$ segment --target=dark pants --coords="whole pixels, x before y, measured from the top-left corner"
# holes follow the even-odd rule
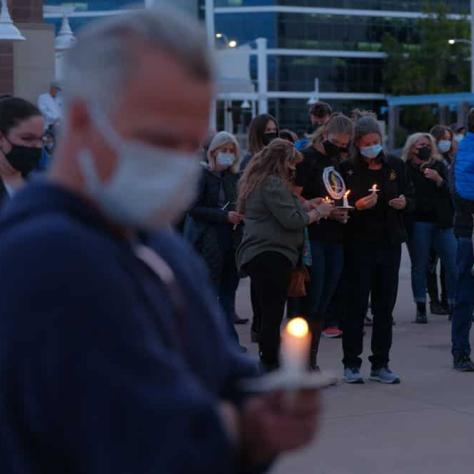
[[[239,282],[239,276],[237,270],[235,259],[234,242],[232,227],[226,224],[224,225],[216,225],[209,229],[198,246],[198,250],[204,258],[209,269],[211,279],[215,287],[219,302],[226,317],[226,323],[232,336],[238,341],[238,334],[234,326],[235,306],[235,297]]]
[[[441,303],[444,307],[448,307],[448,303],[446,287],[446,271],[444,265],[441,264],[440,275],[440,282],[441,296],[439,291],[438,282],[438,274],[437,270],[438,266],[439,258],[435,251],[432,249],[431,251],[427,276],[427,288],[431,303]]]
[[[256,328],[259,333],[259,348],[261,360],[266,366],[273,367],[279,364],[280,328],[284,313],[287,297],[292,263],[284,256],[277,252],[264,252],[245,265],[244,270],[250,276],[253,293],[252,298],[256,313],[259,317],[260,328]]]
[[[471,239],[466,238],[462,238],[458,240],[457,265],[458,272],[455,304],[452,321],[452,352],[454,357],[469,356],[471,352],[469,338],[472,321],[472,316],[474,308],[474,278],[471,273],[471,269],[474,263],[473,248]]]
[[[384,242],[382,243],[359,243],[350,245],[346,254],[347,260],[345,268],[347,272],[348,280],[347,306],[343,326],[343,348],[344,354],[343,363],[345,367],[358,368],[362,365],[361,355],[363,351],[364,318],[367,312],[370,293],[373,318],[373,326],[371,346],[372,355],[369,359],[374,370],[388,365],[390,351],[392,343],[392,314],[396,301],[398,290],[398,278],[401,259],[401,244],[393,245]]]
[[[309,320],[322,322],[323,317],[336,290],[341,276],[344,264],[344,253],[342,244],[327,243],[314,240],[310,242],[312,259],[311,278],[308,298]]]

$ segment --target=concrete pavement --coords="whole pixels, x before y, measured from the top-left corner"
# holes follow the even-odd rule
[[[410,286],[409,261],[405,251],[400,277],[399,297],[394,315],[396,322],[391,367],[401,375],[402,383],[396,386],[384,386],[370,381],[363,385],[350,386],[342,383],[323,391],[323,420],[318,438],[306,449],[281,458],[275,466],[271,474],[471,474],[474,470],[474,374],[463,374],[452,371],[450,352],[450,326],[446,316],[429,316],[429,325],[421,326],[412,324],[414,313]],[[323,370],[332,370],[342,377],[341,352],[341,341],[323,339],[320,351],[320,365]],[[239,288],[238,313],[248,318],[251,314],[247,279]],[[243,343],[256,355],[256,346],[249,343],[249,325],[239,328]],[[370,334],[369,328],[365,340],[365,361],[369,354]],[[370,366],[367,360],[362,367],[363,375],[367,377]]]

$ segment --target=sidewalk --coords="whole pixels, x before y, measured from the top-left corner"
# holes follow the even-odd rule
[[[411,296],[408,258],[405,254],[400,275],[400,288],[398,301],[394,316],[396,321],[391,367],[401,375],[402,383],[397,386],[385,386],[371,382],[361,385],[351,386],[342,383],[323,392],[323,420],[319,436],[309,448],[280,459],[271,474],[471,474],[474,469],[474,374],[463,374],[452,371],[450,352],[450,326],[446,316],[429,316],[429,325],[421,326],[412,324],[414,309]],[[320,360],[321,369],[334,371],[338,376],[342,376],[341,353],[341,340],[323,339]],[[248,280],[244,280],[239,291],[238,308],[242,317],[251,315],[248,291]],[[256,355],[256,346],[249,343],[249,325],[239,329],[244,344]],[[369,327],[365,339],[366,350],[364,357],[367,361],[370,332]],[[362,369],[364,376],[368,376],[369,363],[365,361]]]

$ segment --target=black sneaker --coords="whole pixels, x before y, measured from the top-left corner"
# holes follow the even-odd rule
[[[448,309],[443,306],[440,302],[435,301],[430,303],[430,313],[434,315],[448,315],[449,313]]]
[[[454,359],[453,366],[454,369],[461,372],[474,372],[474,363],[470,358],[469,356],[465,355],[461,356]]]
[[[417,310],[416,318],[414,322],[417,324],[427,324],[428,322],[427,316],[426,313],[425,313],[418,311]]]

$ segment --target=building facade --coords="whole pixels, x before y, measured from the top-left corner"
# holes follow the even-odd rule
[[[316,97],[332,104],[335,109],[347,112],[356,107],[375,110],[382,118],[386,118],[386,105],[383,78],[385,55],[382,45],[383,34],[389,33],[405,44],[415,44],[420,40],[414,22],[421,16],[426,0],[214,0],[214,14],[215,32],[227,41],[235,40],[238,45],[255,44],[256,38],[263,37],[268,40],[268,106],[269,112],[275,115],[283,126],[299,131],[305,130],[307,126],[307,102],[310,97]],[[130,6],[130,0],[45,0],[45,19],[59,27],[63,9],[68,9],[71,26],[75,32],[84,24],[96,18],[119,13]],[[242,121],[248,121],[239,110],[242,101],[220,101],[218,105],[218,129],[229,123],[225,111],[230,111],[234,116],[231,121],[234,132],[242,131]],[[458,17],[469,13],[470,0],[431,0],[431,5],[442,4],[448,8],[450,14]],[[205,0],[172,0],[173,5],[178,4],[203,19]],[[257,82],[257,58],[252,56],[250,62],[251,78]],[[131,2],[139,7],[146,4],[148,0]],[[319,82],[319,94],[315,89],[315,79]],[[226,46],[218,43],[218,47]]]
[[[38,95],[46,90],[50,81],[54,78],[54,33],[53,28],[43,22],[43,0],[9,0],[8,4],[12,18],[26,40],[13,43],[9,41],[0,41],[0,95],[17,95],[35,101]]]
[[[332,104],[335,109],[347,112],[356,107],[376,110],[383,118],[386,113],[385,91],[383,81],[383,72],[385,57],[382,45],[383,34],[390,33],[402,43],[416,44],[419,40],[414,21],[421,17],[426,0],[215,0],[215,29],[242,44],[264,35],[268,40],[268,45],[272,52],[268,62],[269,91],[279,91],[282,97],[270,99],[269,109],[279,120],[282,126],[301,131],[307,127],[307,97],[301,98],[303,91],[310,95],[315,88],[315,79],[319,80],[319,98]],[[432,0],[431,5],[442,4],[449,8],[449,14],[459,17],[469,13],[470,0]]]

